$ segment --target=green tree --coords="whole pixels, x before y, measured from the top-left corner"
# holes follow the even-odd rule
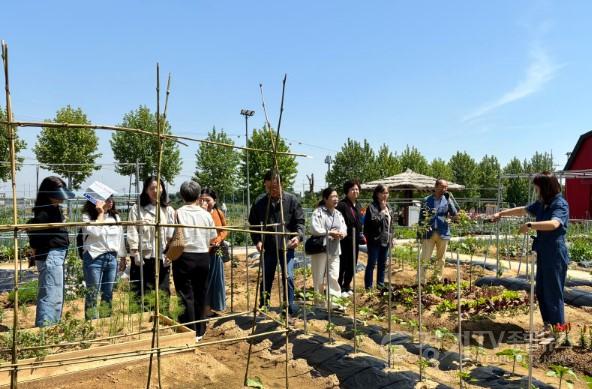
[[[465,197],[470,198],[477,197],[479,193],[478,188],[477,164],[473,158],[467,153],[458,151],[450,159],[448,163],[451,170],[454,182],[465,186],[465,190],[461,191],[460,194]]]
[[[435,178],[439,178],[447,180],[452,180],[453,176],[452,171],[446,161],[440,158],[435,158],[430,165],[430,175]]]
[[[102,154],[97,152],[98,144],[98,138],[94,130],[85,128],[54,128],[44,127],[38,137],[34,149],[37,159],[44,168],[67,178],[71,186],[75,189],[79,189],[83,182],[92,174],[93,170],[99,170],[98,166],[95,162]],[[80,108],[74,109],[69,105],[58,110],[52,122],[76,124],[91,124],[86,115]]]
[[[427,175],[430,174],[430,168],[429,164],[427,160],[415,147],[407,145],[405,149],[401,154],[399,160],[402,172],[407,171],[405,170],[410,169],[416,173]]]
[[[264,152],[255,152],[249,151],[249,169],[250,179],[249,183],[253,200],[259,195],[264,192],[263,179],[266,172],[274,167],[273,153]],[[286,155],[278,154],[278,165],[283,188],[288,191],[292,191],[298,165],[295,157]],[[247,147],[264,150],[273,150],[271,132],[263,129],[259,130],[255,129],[247,143]],[[278,152],[291,152],[284,139],[280,136],[278,147]],[[242,164],[241,168],[243,177],[246,177],[246,155],[243,151],[241,155]],[[275,139],[275,132],[272,128],[273,136]]]
[[[526,169],[525,167],[526,172],[531,173],[540,173],[545,171],[552,172],[554,171],[553,164],[553,156],[547,152],[541,153],[537,151],[526,164]]]
[[[235,149],[228,147],[213,144],[203,143],[199,145],[196,155],[196,166],[195,179],[199,182],[202,187],[211,187],[219,193],[228,195],[236,190],[239,171],[240,155]],[[215,127],[209,133],[206,139],[211,141],[234,145],[233,140],[225,133],[223,129],[218,132]]]
[[[505,200],[512,206],[516,206],[525,205],[528,200],[528,179],[520,178],[507,178],[502,181],[505,189]],[[503,169],[504,174],[521,174],[525,172],[524,165],[518,158],[514,157]]]
[[[366,140],[361,143],[355,140],[349,138],[342,146],[340,151],[336,153],[333,163],[330,170],[326,175],[326,181],[330,187],[341,188],[345,181],[351,179],[357,179],[364,183],[379,178],[375,163],[376,159],[374,151]]]
[[[401,172],[401,168],[398,157],[397,155],[392,153],[387,145],[383,144],[379,149],[374,160],[374,165],[369,173],[369,175],[374,177],[371,179],[378,179],[387,177],[395,175]]]
[[[115,160],[120,163],[133,164],[137,161],[142,164],[140,168],[140,179],[156,174],[158,159],[158,137],[128,132],[114,131],[110,142]],[[161,165],[161,175],[164,181],[172,183],[181,170],[181,159],[178,145],[173,140],[164,140],[163,145],[163,153]],[[148,107],[142,105],[137,110],[133,110],[123,116],[121,126],[157,133],[157,121],[156,114],[151,113]],[[116,172],[125,176],[135,174],[137,168],[133,165],[120,165],[116,167]],[[162,134],[171,134],[171,127],[168,121],[162,124]]]
[[[480,189],[480,196],[483,198],[497,198],[497,189],[499,182],[499,176],[501,173],[501,168],[498,159],[492,155],[491,156],[485,155],[479,163],[477,170],[478,172],[478,185]]]
[[[8,126],[2,125],[0,128],[0,161],[3,161],[0,165],[0,181],[8,181],[11,177],[10,152],[10,143],[8,133]],[[19,170],[24,159],[19,154],[22,150],[26,148],[26,142],[19,138],[15,128],[15,141],[16,163],[17,161],[16,169]],[[0,121],[7,121],[7,111],[0,107]]]

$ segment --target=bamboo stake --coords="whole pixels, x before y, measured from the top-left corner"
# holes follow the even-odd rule
[[[258,308],[259,295],[261,275],[264,264],[264,257],[265,249],[261,249],[260,258],[258,270],[257,274],[255,296],[253,308],[253,317],[251,331],[251,335],[254,335],[256,326],[256,320]],[[247,355],[247,361],[245,371],[244,382],[243,383],[245,387],[247,385],[250,362],[252,351],[252,343],[249,343],[249,349]],[[261,288],[263,293],[265,289],[263,285]],[[264,280],[264,274],[263,277]]]
[[[531,256],[532,260],[531,265],[530,282],[529,305],[529,346],[528,355],[529,359],[528,368],[528,387],[531,388],[533,387],[532,383],[533,367],[533,351],[534,329],[534,312],[535,278],[534,268],[536,260],[536,252],[531,251]],[[528,262],[528,256],[527,259]]]
[[[78,221],[76,222],[50,223],[26,224],[8,224],[0,225],[0,232],[12,231],[16,229],[20,231],[26,231],[51,228],[95,226],[110,226],[114,225],[121,226],[136,226],[157,227],[156,223],[132,221],[106,222],[90,222]],[[283,234],[289,236],[295,236],[298,234],[289,232],[283,233],[279,233],[272,231],[260,231],[256,229],[245,228],[229,226],[203,226],[167,223],[162,223],[158,226],[166,228],[173,228],[177,227],[199,229],[206,229],[221,230],[231,232],[262,233],[260,234],[271,235]],[[280,224],[268,224],[267,227],[276,226]]]
[[[356,277],[357,269],[356,256],[357,234],[356,229],[354,226],[352,229],[352,255],[353,267],[352,288],[353,292],[352,296],[353,310],[353,321],[354,343],[354,353],[358,353],[357,336],[357,314],[356,291]]]
[[[325,250],[326,261],[325,270],[325,281],[326,285],[325,285],[327,304],[328,321],[327,330],[330,344],[334,344],[334,340],[332,336],[332,325],[333,327],[332,318],[332,297],[330,293],[329,284],[330,280],[329,279],[329,256],[327,250]],[[325,237],[325,240],[328,242],[329,236],[328,233]]]
[[[143,228],[138,228],[138,237],[139,235],[138,244],[138,251],[140,267],[140,297],[141,299],[140,304],[142,314],[145,310],[144,301],[144,270],[143,247]],[[136,185],[137,201],[136,205],[138,210],[138,217],[140,214],[140,203],[141,195],[139,187],[139,179],[140,175],[139,166],[139,162],[140,161],[136,160]],[[141,331],[142,325],[142,321],[143,315],[139,315],[138,330]],[[130,276],[131,274],[131,267],[132,265],[130,260]]]
[[[389,370],[392,366],[392,349],[391,345],[392,339],[392,246],[391,225],[392,219],[389,219],[388,232],[388,238],[389,240],[387,248],[388,252],[388,279],[389,287],[387,297],[388,295],[388,303],[387,307],[388,315],[388,334],[389,339],[388,348],[388,364]],[[392,215],[389,217],[392,218]]]
[[[155,305],[155,310],[152,339],[152,349],[155,345],[158,350],[160,347],[159,331],[160,311],[160,301],[159,293],[160,285],[159,281],[160,273],[160,262],[162,261],[161,244],[161,238],[162,232],[160,226],[161,216],[160,218],[161,205],[160,198],[162,191],[161,182],[162,146],[162,142],[158,140],[158,157],[156,181],[157,181],[156,206],[155,250],[156,256],[154,264],[155,268]],[[160,98],[160,70],[158,62],[156,68],[156,109],[157,133],[160,139],[161,133]],[[157,352],[157,359],[158,387],[161,388],[161,363],[160,352]],[[151,354],[149,363],[147,384],[146,389],[149,389],[150,385],[152,370],[153,354]]]
[[[262,248],[260,256],[260,269],[262,268],[263,272],[262,290],[263,304],[267,304],[268,300],[266,300],[272,296],[266,296],[265,277],[266,279],[265,270],[265,266],[264,262],[265,258],[265,240],[266,236],[262,234]],[[265,119],[265,125],[268,131],[271,131],[263,94],[263,89],[262,84],[259,84],[260,88],[260,92]],[[252,345],[250,343],[248,353],[246,371],[245,369],[244,385],[246,386],[248,378],[248,375],[252,350]],[[268,198],[264,220],[266,229],[268,227],[267,223],[269,218],[269,214],[271,205],[271,194],[268,194]],[[256,297],[255,306],[253,314],[253,322],[251,332],[254,333],[256,325],[256,317],[257,295]],[[274,166],[277,165],[277,154],[273,152]],[[271,138],[273,151],[277,151],[274,141],[273,136]],[[280,189],[280,206],[282,203],[282,193]],[[276,175],[272,174],[272,182],[276,179]],[[281,207],[280,211],[283,219],[283,210]],[[261,226],[261,231],[263,231],[263,222]],[[286,346],[286,353],[288,352]],[[282,282],[279,279],[278,282]]]
[[[422,274],[422,257],[421,259],[422,251],[421,240],[417,239],[418,248],[418,252],[417,256],[418,260],[418,331],[419,353],[419,369],[420,375],[419,379],[422,383],[424,375],[424,369],[422,361],[423,357],[422,332],[422,317],[423,313],[422,304],[422,281],[423,283]]]
[[[170,134],[166,134],[156,135],[149,131],[138,129],[116,126],[96,124],[79,124],[48,122],[36,122],[14,121],[10,123],[16,127],[41,127],[67,129],[78,129],[83,128],[88,129],[127,132],[151,136],[157,136],[162,139],[171,140],[184,145],[187,146],[184,142],[179,142],[183,140],[224,147],[240,150],[245,150],[254,152],[271,153],[273,152],[268,150],[238,146],[214,141],[183,136],[178,136]],[[309,158],[311,157],[306,154],[287,152],[278,152],[279,155]],[[0,124],[8,125],[9,121],[0,121]]]
[[[500,260],[500,223],[498,222],[495,227],[496,231],[495,230],[496,236],[496,276],[498,279],[501,275]],[[496,206],[496,212],[501,212],[501,175],[498,179],[497,201]]]
[[[285,92],[285,88],[287,76],[285,75],[282,86],[282,93],[280,109],[280,116],[278,122],[278,126],[275,140],[274,138],[268,118],[263,95],[263,88],[261,83],[260,88],[263,108],[266,121],[266,125],[271,137],[272,147],[273,152],[272,155],[274,166],[272,177],[272,182],[278,181],[280,199],[279,203],[280,209],[280,223],[282,227],[282,232],[285,232],[285,224],[283,204],[283,191],[278,161],[278,146],[283,109]],[[283,272],[285,303],[285,313],[286,327],[289,328],[289,308],[288,285],[288,275],[286,235],[282,233],[283,261]],[[288,372],[289,354],[288,350],[289,342],[289,332],[286,332],[285,347],[285,387],[289,388]],[[271,202],[271,196],[269,196],[267,211],[269,213]],[[266,215],[266,222],[268,220]],[[282,282],[281,279],[277,281]]]
[[[285,313],[286,327],[288,330],[285,335],[285,385],[286,389],[289,388],[288,370],[289,362],[289,316],[289,300],[288,279],[289,275],[288,270],[286,235],[282,235],[283,249],[283,271],[285,306]],[[280,130],[284,107],[285,90],[287,75],[285,74],[282,84],[282,91],[279,116],[275,142],[273,144],[274,153],[272,154],[280,190],[280,221],[282,228],[282,232],[286,231],[285,224],[283,202],[283,191],[281,178],[279,170],[278,154]],[[277,281],[281,283],[281,279]],[[268,129],[271,130],[268,124]]]
[[[234,245],[232,242],[230,245],[230,261],[231,281],[231,297],[230,295],[231,303],[230,302],[231,309],[231,313],[234,313]]]
[[[461,305],[461,272],[459,252],[457,250],[457,302],[458,324],[458,337],[459,359],[459,372],[460,388],[462,389],[464,386],[464,382],[462,376],[463,369],[462,364],[463,360],[462,351],[463,353],[462,332],[462,328]]]
[[[13,221],[16,225],[18,221],[16,190],[16,170],[15,127],[11,123],[13,118],[12,114],[11,97],[9,83],[8,54],[8,47],[6,42],[2,41],[2,55],[4,68],[5,84],[5,90],[8,137],[10,141],[11,176],[12,192]],[[14,305],[12,337],[12,363],[16,364],[18,360],[17,351],[18,317],[18,299],[19,277],[18,265],[19,261],[18,238],[18,230],[14,228],[13,237],[14,253],[15,257],[14,268]],[[11,388],[14,389],[18,387],[18,371],[16,367],[11,374]]]
[[[307,294],[306,290],[307,284],[307,274],[308,266],[306,262],[306,253],[304,247],[302,249],[302,253],[304,260],[303,266],[304,264],[303,271],[303,306],[303,316],[304,334],[308,334],[307,321]]]

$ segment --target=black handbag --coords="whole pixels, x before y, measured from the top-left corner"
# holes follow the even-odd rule
[[[318,254],[326,252],[326,247],[324,243],[325,237],[323,236],[310,236],[305,242],[304,249],[305,247],[305,253],[308,255]]]

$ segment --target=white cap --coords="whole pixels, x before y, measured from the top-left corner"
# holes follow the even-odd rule
[[[84,196],[92,202],[96,204],[96,200],[105,201],[113,195],[117,193],[116,191],[104,184],[98,181],[96,181],[90,185],[84,195]],[[92,201],[93,198],[95,201]]]

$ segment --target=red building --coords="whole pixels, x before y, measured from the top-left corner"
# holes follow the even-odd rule
[[[566,179],[565,186],[565,195],[570,207],[570,219],[590,219],[592,214],[592,179],[578,178]],[[580,136],[580,137],[564,168],[565,171],[592,169],[592,130]]]

